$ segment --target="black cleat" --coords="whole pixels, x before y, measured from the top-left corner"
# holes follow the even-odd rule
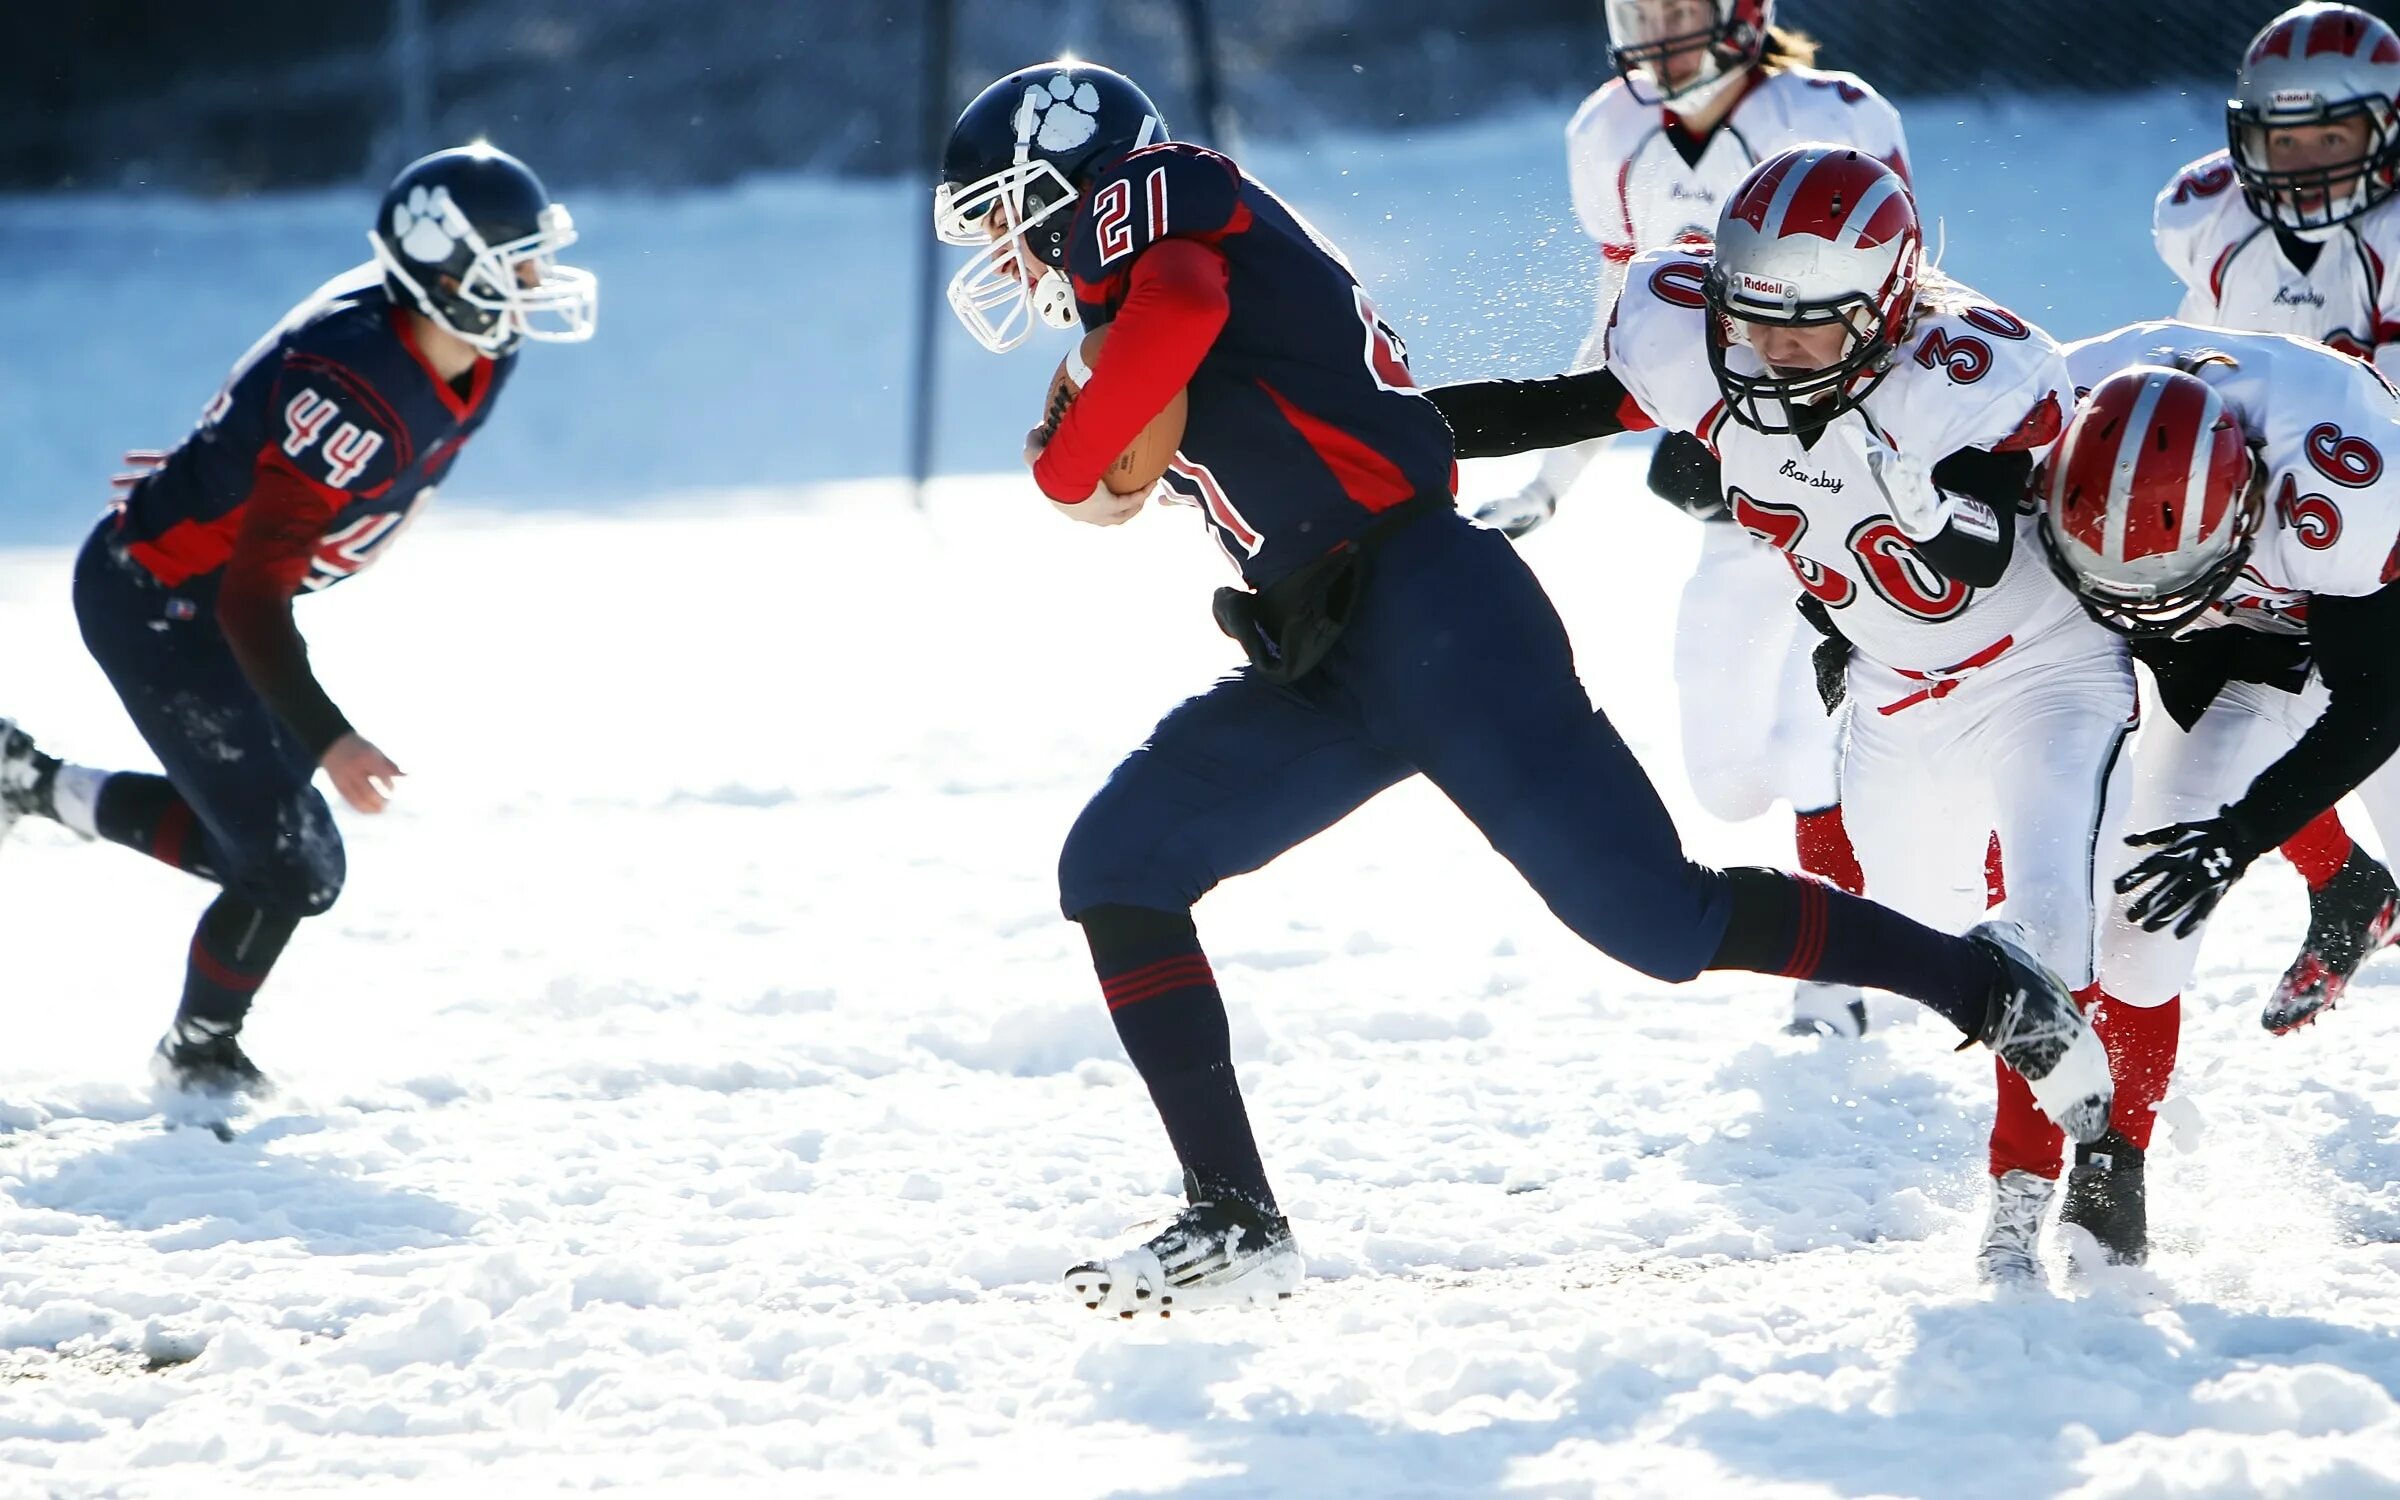
[[[2106,1050],[2065,986],[2033,953],[2023,928],[2011,921],[1987,921],[1972,929],[1967,937],[1993,955],[1996,971],[1982,1026],[1972,1040],[1983,1042],[2026,1082],[2040,1110],[2078,1142],[2096,1140],[2105,1132],[2114,1097]]]
[[[33,739],[12,720],[0,718],[0,838],[4,838],[15,823],[24,816],[57,817],[51,794],[60,762],[39,750]]]
[[[2310,923],[2301,952],[2284,974],[2261,1015],[2262,1025],[2272,1033],[2283,1034],[2309,1023],[2340,1000],[2354,974],[2374,952],[2400,935],[2400,889],[2385,866],[2355,847],[2345,862],[2324,887],[2310,893]]]
[[[2145,1264],[2148,1249],[2143,1151],[2112,1129],[2097,1141],[2077,1147],[2075,1164],[2068,1175],[2060,1216],[2062,1231],[2070,1225],[2081,1229],[2097,1244],[2102,1264],[2117,1266]],[[2076,1247],[2069,1235],[2071,1254]]]
[[[1076,1265],[1065,1273],[1066,1286],[1088,1310],[1111,1312],[1126,1321],[1148,1312],[1167,1319],[1176,1311],[1274,1303],[1291,1297],[1305,1269],[1286,1218],[1233,1193],[1206,1191],[1194,1183],[1187,1188],[1194,1201],[1148,1241],[1108,1257]]]
[[[196,1018],[178,1018],[158,1044],[152,1059],[153,1074],[162,1085],[193,1095],[224,1099],[242,1096],[264,1097],[272,1093],[272,1086],[238,1043],[238,1027]]]

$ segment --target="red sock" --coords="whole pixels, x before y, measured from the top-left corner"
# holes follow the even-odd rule
[[[2025,1080],[1995,1055],[1994,1063],[1998,1100],[1989,1146],[1989,1169],[1994,1178],[2014,1169],[2055,1180],[2062,1170],[2065,1138],[2059,1127],[2040,1111]],[[2096,984],[2075,992],[2075,1000],[2088,1011],[2103,993]]]
[[[2300,874],[2312,892],[2320,889],[2340,870],[2354,848],[2353,841],[2334,809],[2327,809],[2281,846],[2281,852]]]
[[[1988,841],[1986,858],[1987,908],[1996,908],[2005,901],[2006,895],[2002,850],[1998,835],[1994,831]]]
[[[1844,823],[1839,804],[1821,810],[1795,813],[1795,832],[1798,861],[1801,871],[1821,878],[1854,897],[1864,893],[1865,881]]]
[[[2110,1127],[2138,1148],[2147,1150],[2156,1119],[2155,1109],[2166,1094],[2177,1055],[2180,1030],[2180,996],[2154,1007],[2135,1007],[2103,995],[2093,1025],[2107,1049],[2115,1092]]]
[[[1989,1169],[1994,1178],[2012,1170],[2021,1170],[2055,1181],[2063,1167],[2064,1136],[2060,1128],[2039,1110],[2024,1079],[1995,1055],[1993,1061],[1998,1089],[1998,1101],[1989,1146]]]

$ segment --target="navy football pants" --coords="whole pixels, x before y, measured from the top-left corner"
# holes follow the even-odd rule
[[[1728,877],[1685,858],[1677,831],[1644,771],[1580,686],[1564,627],[1537,581],[1505,538],[1446,511],[1404,528],[1374,549],[1358,613],[1323,665],[1294,688],[1273,687],[1247,668],[1172,711],[1116,770],[1070,831],[1059,867],[1063,909],[1071,919],[1102,905],[1182,911],[1224,879],[1259,868],[1412,773],[1425,773],[1478,827],[1574,932],[1618,960],[1659,980],[1686,981],[1710,963],[1728,927]]]
[[[347,869],[341,837],[325,800],[311,785],[316,761],[252,689],[213,620],[213,602],[202,591],[170,592],[137,566],[116,558],[107,542],[112,527],[104,523],[87,542],[75,565],[74,602],[84,640],[188,811],[170,806],[159,817],[150,854],[210,879],[262,911],[294,918],[318,915],[334,905]]]

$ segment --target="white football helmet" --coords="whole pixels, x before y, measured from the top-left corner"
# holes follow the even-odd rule
[[[2236,415],[2212,386],[2198,375],[2160,365],[2137,365],[2108,376],[2086,394],[2035,480],[2042,504],[2040,535],[2054,570],[2100,624],[2127,635],[2170,635],[2199,617],[2227,588],[2246,562],[2264,515],[2264,472]]]
[[[2248,203],[2261,218],[2313,238],[2387,200],[2400,182],[2400,35],[2376,17],[2346,4],[2305,3],[2281,15],[2259,33],[2246,53],[2234,98],[2227,105],[2230,156]],[[2277,171],[2269,165],[2268,138],[2275,130],[2358,119],[2368,128],[2361,156],[2347,162]]]
[[[1775,0],[1607,0],[1605,12],[1611,43],[1612,65],[1638,101],[1646,105],[1672,105],[1694,110],[1703,108],[1736,83],[1764,54]]]
[[[1708,355],[1729,412],[1739,421],[1761,432],[1788,433],[1858,405],[1891,368],[1895,345],[1913,309],[1923,252],[1919,215],[1905,183],[1888,165],[1854,148],[1818,144],[1792,148],[1756,166],[1729,198],[1719,218],[1714,258],[1701,289],[1710,309]],[[1752,323],[1794,327],[1839,323],[1848,330],[1840,356],[1824,368],[1798,373],[1773,369],[1748,345]]]

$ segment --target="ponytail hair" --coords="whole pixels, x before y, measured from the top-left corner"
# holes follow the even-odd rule
[[[1820,45],[1815,38],[1796,29],[1780,25],[1771,25],[1768,29],[1758,65],[1762,72],[1774,74],[1793,66],[1811,67],[1816,64]]]

